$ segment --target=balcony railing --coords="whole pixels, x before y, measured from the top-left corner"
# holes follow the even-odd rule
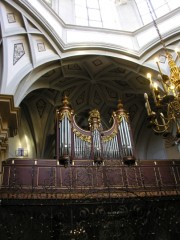
[[[50,198],[57,199],[78,199],[109,198],[157,196],[161,196],[180,195],[180,161],[173,160],[141,161],[132,166],[127,166],[118,160],[109,160],[105,161],[100,165],[96,164],[91,160],[78,160],[67,166],[59,165],[59,162],[53,159],[9,159],[3,162],[2,187],[1,185],[0,195],[1,199],[6,198],[29,199],[33,198],[44,199]]]

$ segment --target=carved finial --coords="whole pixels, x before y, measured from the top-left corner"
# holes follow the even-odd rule
[[[63,106],[66,107],[70,105],[68,104],[70,104],[67,96],[65,95],[63,98],[62,103],[63,101]]]
[[[119,99],[118,102],[117,108],[118,110],[122,110],[123,109],[123,105],[122,100]]]
[[[66,114],[68,118],[70,121],[71,119],[71,114],[72,116],[74,112],[73,111],[71,108],[69,100],[67,96],[65,95],[62,100],[62,107],[61,105],[58,111],[59,115],[59,119],[61,120],[63,119]]]
[[[99,111],[96,109],[92,110],[89,112],[90,115],[88,119],[89,125],[91,130],[99,129],[101,125],[101,120]]]
[[[124,116],[128,122],[128,114],[126,110],[124,109],[123,105],[122,100],[119,99],[118,101],[117,108],[116,112],[113,113],[116,118],[118,121],[119,123],[121,121],[121,117]]]

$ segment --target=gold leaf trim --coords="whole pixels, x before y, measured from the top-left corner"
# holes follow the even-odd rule
[[[65,110],[59,113],[59,120],[62,121],[65,117],[66,115],[68,119],[70,122],[71,120],[71,112],[67,111],[69,110]]]
[[[117,134],[117,130],[115,129],[111,134],[107,136],[103,136],[102,139],[103,142],[107,142],[112,140]]]
[[[82,140],[87,142],[91,143],[91,136],[87,136],[87,135],[81,133],[75,129],[73,129],[74,134]]]

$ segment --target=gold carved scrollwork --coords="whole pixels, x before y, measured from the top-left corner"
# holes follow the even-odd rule
[[[120,99],[118,102],[118,106],[117,106],[118,108],[116,112],[113,112],[113,116],[115,117],[119,125],[121,123],[124,118],[126,121],[127,122],[129,122],[129,118],[128,114],[123,107],[122,101]]]
[[[80,132],[75,129],[73,129],[74,134],[82,140],[87,142],[91,143],[91,136],[86,135]]]
[[[66,110],[59,112],[59,119],[61,122],[66,115],[69,120],[70,122],[71,120],[71,112]]]
[[[117,129],[115,129],[111,134],[107,136],[103,136],[102,139],[103,142],[107,142],[112,140],[117,134]]]
[[[126,122],[129,122],[129,118],[127,114],[125,113],[120,114],[122,115],[117,115],[116,118],[118,122],[119,125],[121,123],[124,118]]]

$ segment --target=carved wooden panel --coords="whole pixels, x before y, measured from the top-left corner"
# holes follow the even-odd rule
[[[107,197],[109,193],[114,197],[119,197],[124,194],[134,196],[137,194],[159,194],[162,190],[166,195],[171,194],[177,194],[180,189],[180,165],[178,160],[177,162],[171,161],[143,161],[133,166],[128,166],[117,163],[117,161],[107,161],[101,165],[97,165],[88,160],[84,161],[78,161],[73,165],[64,166],[59,164],[57,160],[51,159],[10,159],[3,163],[3,178],[1,191],[2,195],[7,197],[7,193],[16,192],[22,198],[27,194],[42,193],[41,198],[46,198],[49,193],[50,197],[63,198],[68,198],[74,196],[74,198],[88,197],[93,198],[98,194],[102,194],[102,197]]]

